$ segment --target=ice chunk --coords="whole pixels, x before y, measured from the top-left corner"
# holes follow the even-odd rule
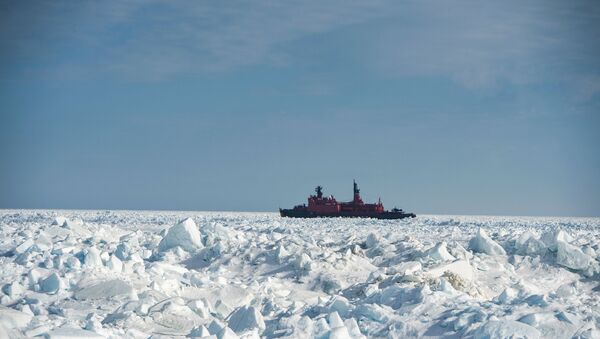
[[[86,266],[91,268],[92,267],[99,267],[103,265],[102,262],[100,251],[96,248],[95,247],[91,247],[85,251],[84,264]]]
[[[380,240],[378,236],[374,233],[370,233],[367,237],[365,244],[367,248],[372,248],[376,247],[380,244]]]
[[[409,262],[404,262],[389,268],[390,273],[395,274],[400,274],[405,276],[414,274],[417,272],[421,271],[422,267],[421,263],[417,261],[407,261]]]
[[[237,309],[229,316],[228,321],[228,325],[231,329],[237,333],[239,333],[256,328],[261,332],[266,328],[265,323],[262,315],[256,308],[252,306],[248,307],[244,306]]]
[[[581,339],[595,339],[600,338],[600,332],[592,323],[588,323],[577,331],[573,336],[572,338]]]
[[[26,240],[25,241],[15,248],[14,252],[17,254],[21,254],[24,253],[34,245],[34,240],[30,238]]]
[[[565,319],[563,312],[535,312],[522,317],[517,321],[525,323],[538,329],[544,338],[572,338],[576,329],[580,327],[580,322],[576,319]],[[565,317],[569,317],[569,314]]]
[[[201,338],[210,336],[210,332],[209,331],[205,326],[201,325],[201,326],[194,328],[188,335],[188,337],[197,337]]]
[[[211,281],[210,277],[207,276],[203,274],[196,273],[192,273],[190,277],[190,283],[192,286],[201,287],[205,285],[208,285]]]
[[[473,336],[476,339],[510,338],[520,338],[535,339],[541,337],[541,333],[535,328],[524,323],[512,320],[490,320],[476,330]]]
[[[275,257],[278,263],[283,263],[285,258],[288,256],[289,256],[289,254],[283,245],[279,245],[276,250],[275,253]]]
[[[313,326],[313,337],[316,338],[320,338],[325,337],[330,330],[330,328],[325,318],[321,318],[315,322]]]
[[[426,251],[423,256],[425,259],[429,259],[435,261],[450,261],[455,260],[455,257],[450,254],[447,250],[447,245],[445,241],[443,241],[438,243],[434,246]]]
[[[549,305],[547,299],[546,295],[534,294],[533,294],[524,299],[525,303],[526,303],[530,306],[535,306],[546,307]]]
[[[354,309],[354,314],[359,317],[363,317],[382,323],[386,323],[389,319],[389,313],[385,308],[380,305],[376,304],[362,304],[358,306]],[[389,307],[387,308],[392,310]]]
[[[66,217],[62,216],[58,216],[53,220],[52,225],[56,225],[61,226],[68,220]]]
[[[34,268],[29,271],[27,276],[30,287],[32,287],[37,284],[38,284],[40,279],[45,275],[47,271],[43,269],[39,268]]]
[[[473,269],[467,260],[457,260],[457,261],[450,263],[443,264],[435,267],[424,273],[426,275],[432,278],[438,278],[448,273],[445,272],[450,272],[456,275],[462,279],[467,282],[471,282],[474,278],[474,274]]]
[[[39,336],[51,330],[51,326],[46,324],[47,325],[43,325],[32,328],[24,332],[26,333],[24,333],[28,338]]]
[[[358,339],[362,339],[366,338],[361,332],[357,322],[355,318],[350,318],[344,321],[345,326],[348,330],[348,332],[351,338]]]
[[[333,328],[344,327],[344,324],[341,318],[338,313],[334,311],[328,315],[328,321],[329,327],[333,329]]]
[[[119,273],[121,272],[123,268],[123,264],[119,258],[115,255],[111,255],[108,261],[107,262],[106,266],[113,271]]]
[[[560,240],[557,243],[557,264],[575,270],[585,270],[592,264],[593,260],[590,256],[582,252],[580,248],[577,247]]]
[[[101,318],[98,314],[94,313],[91,313],[86,316],[86,320],[85,329],[99,333],[103,331],[102,330]]]
[[[293,337],[298,338],[309,338],[313,337],[314,321],[310,317],[306,316],[293,315],[292,317],[282,319],[282,323],[286,323],[290,325],[289,327],[293,328]]]
[[[331,312],[335,312],[340,314],[343,316],[347,316],[350,310],[350,301],[342,296],[334,296],[328,307]]]
[[[370,284],[376,283],[380,282],[384,280],[386,276],[382,271],[378,270],[371,272],[368,277],[366,282]]]
[[[475,252],[484,253],[490,255],[506,255],[505,250],[497,243],[489,237],[485,231],[481,228],[479,228],[476,236],[469,241],[469,248]]]
[[[380,304],[389,306],[393,309],[397,309],[406,304],[414,304],[422,302],[423,291],[421,287],[401,287],[395,284],[384,289],[381,293],[379,299]]]
[[[171,335],[184,335],[188,333],[202,321],[190,308],[186,306],[184,300],[181,298],[174,297],[159,303],[151,307],[148,312],[151,316],[155,324],[160,326],[164,329],[162,330],[167,332]]]
[[[128,260],[131,254],[131,250],[129,246],[125,243],[120,243],[117,247],[114,254],[118,258],[123,261],[124,261]]]
[[[16,281],[13,282],[5,285],[4,285],[2,289],[4,293],[8,295],[8,296],[15,297],[21,295],[24,291],[23,287]]]
[[[593,258],[597,257],[597,254],[595,250],[589,245],[584,245],[582,248],[582,252],[588,255]]]
[[[233,310],[233,308],[227,304],[228,303],[223,300],[220,299],[216,300],[216,301],[214,305],[214,310],[217,314],[221,315],[222,318],[225,318],[230,315]]]
[[[201,239],[201,235],[193,219],[187,218],[170,228],[159,244],[159,251],[167,251],[167,250],[178,246],[189,252],[195,252],[203,247]]]
[[[31,267],[32,265],[32,263],[31,262],[34,256],[32,252],[30,251],[26,251],[26,252],[21,254],[16,257],[14,262],[20,265],[22,265],[26,267]]]
[[[516,247],[518,248],[524,244],[525,244],[526,241],[531,238],[536,238],[534,234],[531,231],[527,230],[519,235],[515,242]]]
[[[85,287],[74,293],[74,298],[79,300],[86,299],[93,299],[110,298],[120,296],[131,296],[134,292],[133,287],[124,281],[118,279],[112,280],[104,281]]]
[[[13,309],[2,306],[0,306],[0,332],[3,327],[7,329],[19,328],[26,327],[32,319],[32,316],[23,312],[18,311]]]
[[[373,295],[379,291],[378,284],[369,284],[365,286],[364,286],[362,290],[362,293],[367,297],[369,297]]]
[[[522,243],[518,245],[517,249],[517,253],[521,255],[527,255],[531,256],[538,255],[543,255],[547,250],[546,245],[540,240],[532,236],[528,238]]]
[[[509,304],[511,303],[517,298],[519,291],[513,288],[509,287],[508,286],[497,298],[498,303],[505,304]]]
[[[464,287],[463,281],[456,275],[446,272],[440,279],[439,283],[438,290],[439,291],[445,292],[452,295],[456,295],[457,288],[461,288]]]
[[[351,339],[350,335],[347,328],[345,326],[341,326],[341,327],[332,328],[329,335],[329,339]]]
[[[560,240],[566,243],[570,243],[574,240],[569,234],[564,231],[560,229],[556,229],[544,233],[541,237],[541,241],[552,251],[557,251],[558,243]]]
[[[449,249],[449,253],[458,259],[470,259],[474,256],[473,255],[470,251],[468,251],[461,245],[458,242],[454,241],[450,247]]]
[[[208,319],[210,312],[209,313],[210,306],[209,306],[207,301],[203,300],[192,300],[187,304],[190,309],[191,309],[202,318],[204,319]]]
[[[226,326],[220,321],[216,319],[215,319],[209,324],[208,328],[209,332],[213,334],[217,334],[221,332]]]
[[[217,337],[220,339],[237,339],[239,338],[233,330],[228,327],[224,327],[218,334]]]
[[[76,257],[69,255],[68,255],[64,261],[64,265],[67,269],[72,270],[78,270],[81,266],[81,262]]]
[[[311,259],[306,253],[302,253],[301,255],[297,256],[296,261],[295,259],[294,265],[297,270],[306,272],[310,271],[311,267],[312,260]]]
[[[69,230],[71,235],[73,235],[77,237],[87,237],[92,235],[92,231],[85,225],[83,221],[79,219],[80,220],[67,220],[62,226],[64,229]]]
[[[207,246],[213,244],[218,241],[230,239],[230,233],[228,229],[219,223],[211,223],[205,225],[202,229],[202,233],[207,235]]]
[[[48,277],[44,279],[40,282],[40,287],[42,291],[48,293],[52,294],[56,293],[63,287],[63,283],[61,279],[58,274],[55,272]]]
[[[338,293],[342,288],[341,282],[338,277],[332,274],[328,273],[322,273],[317,280],[320,283],[315,286],[320,286],[325,293],[332,294]]]
[[[79,226],[83,225],[83,221],[81,219],[77,219],[77,218],[73,220],[69,219],[65,219],[65,221],[61,226],[65,228],[72,228],[75,226]]]
[[[51,331],[46,334],[46,339],[78,339],[82,338],[89,339],[94,339],[96,338],[101,339],[105,337],[94,332],[77,328],[67,328],[63,327],[63,328],[56,329]]]

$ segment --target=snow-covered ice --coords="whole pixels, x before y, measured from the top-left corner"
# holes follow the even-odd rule
[[[202,248],[201,237],[199,230],[192,218],[186,218],[186,219],[178,223],[169,229],[167,233],[159,244],[159,251],[165,251],[174,247],[180,247],[186,251],[193,252],[201,248]]]
[[[261,338],[358,338],[375,337],[424,338],[600,338],[600,218],[559,218],[456,216],[422,216],[408,220],[334,219],[287,219],[271,213],[4,210],[0,212],[0,339],[41,336],[48,338]]]

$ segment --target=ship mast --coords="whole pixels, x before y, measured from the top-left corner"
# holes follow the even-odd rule
[[[320,185],[315,188],[315,192],[317,193],[317,198],[321,199],[323,194],[322,193],[322,185],[321,187]]]
[[[356,203],[360,200],[361,200],[360,195],[360,191],[358,188],[356,181],[353,178],[353,202]]]

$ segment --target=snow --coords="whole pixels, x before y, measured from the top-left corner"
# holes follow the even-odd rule
[[[272,213],[198,212],[0,210],[0,337],[93,338],[203,337],[218,338],[348,338],[387,337],[410,338],[525,338],[597,338],[600,333],[600,268],[600,218],[542,218],[463,216],[422,216],[408,220],[332,219],[287,219]]]

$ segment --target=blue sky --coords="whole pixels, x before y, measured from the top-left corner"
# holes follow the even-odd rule
[[[357,2],[335,1],[231,1],[221,2],[137,1],[105,2],[87,1],[17,2],[0,4],[0,208],[162,209],[271,211],[302,202],[318,183],[340,200],[351,199],[351,180],[356,178],[367,201],[381,197],[386,207],[398,206],[419,213],[600,216],[600,6],[594,1],[471,2],[467,1],[379,1]]]

